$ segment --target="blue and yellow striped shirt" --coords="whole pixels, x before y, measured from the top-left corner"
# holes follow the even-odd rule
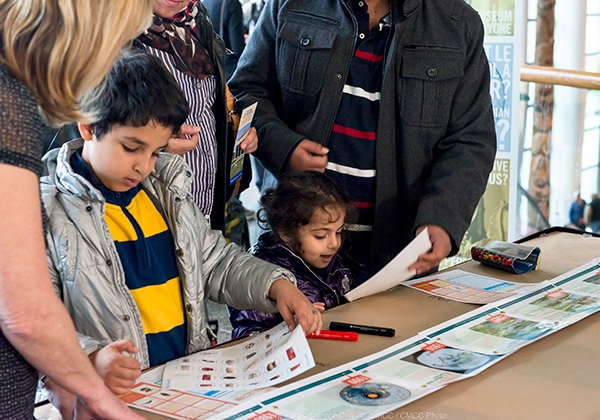
[[[106,201],[105,219],[120,258],[124,271],[126,284],[130,291],[140,312],[148,347],[150,365],[154,366],[185,355],[186,343],[186,326],[179,275],[176,262],[174,242],[165,220],[143,189],[138,186],[126,192],[115,192],[98,183],[78,150],[71,158],[71,165],[76,173],[84,177],[102,193]]]

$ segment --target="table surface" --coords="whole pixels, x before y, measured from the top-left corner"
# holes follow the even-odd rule
[[[599,312],[523,348],[471,378],[454,383],[382,417],[388,419],[437,419],[454,420],[531,419],[600,419],[600,316]],[[293,380],[298,380],[385,349],[399,342],[414,336],[419,332],[474,309],[479,306],[451,301],[401,286],[392,290],[331,309],[323,313],[324,328],[328,327],[330,320],[395,328],[395,338],[361,335],[358,342],[319,340],[308,340],[317,366]],[[491,277],[525,283],[537,283],[560,275],[600,256],[600,238],[587,235],[550,231],[524,243],[541,248],[541,262],[538,270],[522,275],[516,275],[469,261],[452,268]],[[164,417],[140,411],[148,419],[163,419]]]

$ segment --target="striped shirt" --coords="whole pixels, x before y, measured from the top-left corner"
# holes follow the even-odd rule
[[[174,243],[165,220],[146,193],[139,185],[126,192],[113,192],[96,181],[90,169],[81,156],[81,149],[72,155],[70,163],[74,171],[85,178],[102,193],[106,201],[106,209],[104,218],[116,247],[125,276],[125,282],[133,297],[140,314],[146,338],[151,366],[162,364],[170,360],[184,356],[186,351],[186,327],[180,282],[175,254]]]
[[[388,15],[383,19],[378,30],[371,32],[369,26],[369,18],[366,2],[353,0],[352,4],[359,28],[359,35],[357,39],[355,53],[352,60],[328,146],[329,150],[326,170],[327,174],[346,190],[359,211],[358,225],[348,227],[357,230],[371,230],[373,217],[376,169],[375,171],[375,147],[377,135],[377,126],[380,106],[384,56],[387,41],[390,31]]]
[[[173,55],[146,45],[146,49],[149,53],[158,57],[164,63],[168,70],[175,78],[182,90],[189,104],[189,113],[186,123],[192,125],[201,127],[199,143],[195,150],[190,151],[184,155],[186,162],[191,168],[195,175],[191,187],[191,192],[193,199],[207,219],[209,218],[213,207],[217,165],[217,154],[216,121],[212,107],[215,101],[217,88],[217,80],[213,75],[200,80],[183,73],[176,68]]]

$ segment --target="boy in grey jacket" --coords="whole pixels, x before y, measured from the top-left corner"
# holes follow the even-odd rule
[[[87,107],[93,124],[78,124],[82,139],[70,142],[43,157],[48,174],[42,178],[42,197],[49,219],[47,237],[49,266],[55,289],[62,298],[72,317],[83,347],[110,389],[118,395],[128,391],[143,369],[207,348],[211,343],[204,302],[206,298],[238,308],[253,308],[263,311],[280,311],[291,329],[295,324],[294,314],[306,333],[320,330],[323,321],[308,300],[295,286],[295,279],[290,272],[251,256],[226,241],[220,232],[212,231],[189,194],[192,173],[181,157],[161,153],[187,117],[188,105],[176,82],[157,59],[142,52],[126,52],[115,65]],[[49,381],[46,386],[63,413],[70,418],[74,398]]]

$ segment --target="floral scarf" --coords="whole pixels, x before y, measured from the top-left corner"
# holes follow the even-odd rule
[[[196,36],[196,16],[198,12],[198,0],[191,0],[186,8],[171,18],[164,18],[154,15],[151,26],[138,38],[143,43],[170,54],[174,57],[177,69],[187,75],[199,79],[215,74],[215,66],[205,47],[199,42]]]

